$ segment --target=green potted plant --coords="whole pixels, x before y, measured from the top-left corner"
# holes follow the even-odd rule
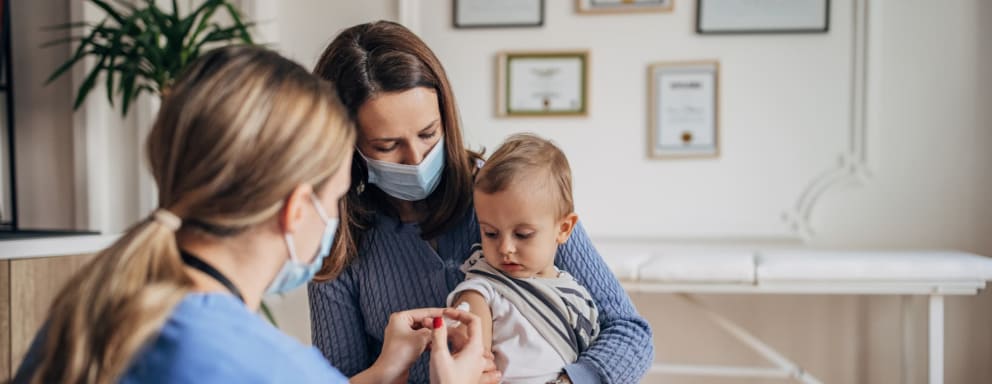
[[[121,114],[126,115],[132,103],[144,92],[160,97],[167,92],[173,80],[182,73],[189,63],[211,48],[225,44],[254,44],[249,29],[254,24],[243,22],[237,7],[227,0],[204,0],[187,14],[182,14],[176,0],[172,0],[171,10],[162,9],[152,0],[136,2],[117,1],[117,8],[104,0],[88,0],[106,13],[106,17],[98,23],[77,22],[54,27],[54,29],[76,31],[82,29],[84,35],[55,40],[44,45],[49,46],[79,41],[78,46],[68,60],[57,68],[47,80],[47,85],[87,57],[93,57],[96,63],[89,71],[77,90],[73,108],[78,109],[96,85],[99,78],[103,73],[108,101],[114,106],[114,94],[121,97]],[[263,301],[261,312],[273,325],[277,325],[274,315]],[[216,19],[226,13],[231,23],[222,26]]]
[[[145,92],[160,96],[167,91],[171,83],[193,60],[209,48],[224,44],[254,44],[249,29],[253,24],[243,22],[237,7],[227,0],[204,0],[187,14],[182,16],[176,0],[172,0],[171,10],[161,9],[154,0],[131,3],[119,0],[117,8],[104,0],[87,0],[106,12],[106,17],[96,24],[83,22],[72,23],[54,27],[55,29],[84,30],[84,35],[57,40],[46,44],[47,46],[79,41],[79,45],[67,61],[55,70],[46,82],[50,83],[87,57],[93,57],[96,63],[81,83],[75,97],[74,109],[78,109],[98,81],[99,75],[103,74],[108,100],[113,106],[115,94],[121,96],[121,114],[126,115],[132,102]],[[216,21],[216,17],[224,14],[230,18],[230,24],[223,25]]]

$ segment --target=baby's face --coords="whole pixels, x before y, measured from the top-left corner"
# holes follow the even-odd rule
[[[487,262],[494,267],[515,278],[544,277],[555,277],[556,273],[553,264],[561,231],[559,218],[557,218],[557,203],[551,189],[534,183],[521,182],[503,191],[489,194],[476,190],[474,194],[475,206],[480,225],[483,250]]]

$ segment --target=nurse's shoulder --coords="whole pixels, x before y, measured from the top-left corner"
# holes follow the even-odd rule
[[[141,353],[122,379],[121,383],[288,383],[346,383],[347,379],[327,362],[316,349],[304,345],[280,332],[257,315],[250,312],[236,297],[221,293],[194,293],[186,296],[174,311],[152,343]]]

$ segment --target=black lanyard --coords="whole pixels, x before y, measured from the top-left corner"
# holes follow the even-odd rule
[[[180,251],[183,262],[191,267],[201,271],[215,279],[223,285],[234,295],[244,302],[244,298],[238,289],[232,282],[216,269],[199,258],[183,250]]]

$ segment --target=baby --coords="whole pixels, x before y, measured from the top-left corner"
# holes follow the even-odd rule
[[[554,264],[557,247],[568,239],[578,220],[573,208],[571,173],[567,160],[562,151],[549,141],[530,134],[517,134],[507,139],[486,162],[476,177],[474,188],[475,207],[483,242],[473,247],[473,253],[462,267],[467,277],[448,297],[449,307],[468,303],[471,311],[482,319],[484,345],[491,349],[505,383],[547,383],[559,377],[565,366],[576,361],[578,355],[587,348],[599,333],[598,312],[588,291],[566,272],[556,268]]]

